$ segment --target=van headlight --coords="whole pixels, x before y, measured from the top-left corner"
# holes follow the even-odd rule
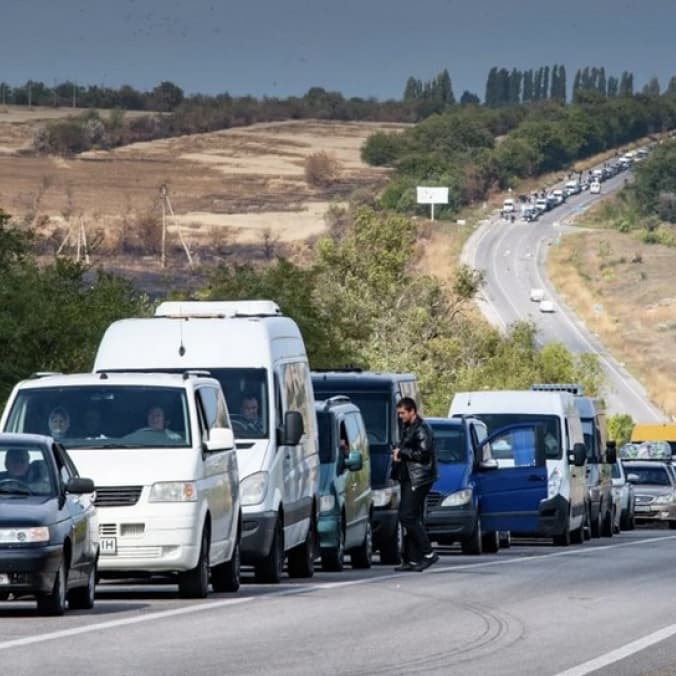
[[[441,503],[441,507],[453,507],[466,505],[472,500],[472,488],[467,488],[448,495]]]
[[[262,503],[265,499],[267,491],[269,474],[266,472],[257,472],[246,477],[240,483],[240,498],[242,506],[247,506],[256,505]]]
[[[393,492],[392,488],[386,488],[382,489],[376,489],[372,490],[373,506],[379,508],[385,507],[389,505],[392,500]]]
[[[549,476],[548,483],[548,497],[550,498],[555,496],[560,493],[561,486],[562,482],[562,476],[560,471],[558,468],[554,468]]]
[[[195,502],[197,499],[197,491],[194,482],[159,482],[153,484],[150,491],[149,502]]]
[[[334,495],[325,495],[320,497],[320,513],[328,513],[333,511],[336,503]]]
[[[6,544],[42,543],[50,541],[49,527],[30,527],[28,528],[10,528],[0,529],[0,544]]]

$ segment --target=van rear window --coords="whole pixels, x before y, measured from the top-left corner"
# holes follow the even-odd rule
[[[560,459],[562,456],[562,445],[560,425],[560,421],[557,416],[549,415],[525,414],[485,414],[473,413],[472,415],[485,423],[488,429],[490,435],[507,426],[522,423],[540,423],[544,425],[545,458],[549,459]]]

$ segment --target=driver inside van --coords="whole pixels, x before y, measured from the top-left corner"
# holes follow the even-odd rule
[[[242,400],[240,410],[242,420],[246,431],[256,434],[262,434],[262,424],[259,415],[259,405],[256,396],[252,394],[246,394]]]
[[[167,438],[174,440],[182,440],[182,436],[168,428],[164,409],[159,406],[153,406],[148,410],[147,419],[148,427],[140,429],[139,432],[151,432],[165,435]]]

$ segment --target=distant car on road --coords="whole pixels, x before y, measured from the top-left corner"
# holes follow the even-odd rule
[[[590,194],[600,194],[601,192],[601,184],[597,179],[590,184],[589,189]]]
[[[94,481],[79,476],[74,464],[64,448],[50,437],[25,434],[0,434],[0,465],[5,471],[0,472],[0,601],[10,597],[35,596],[39,613],[47,615],[63,615],[67,604],[72,609],[91,609],[94,605],[99,550],[95,507],[93,501]]]
[[[539,304],[539,311],[542,313],[551,313],[555,312],[554,303],[550,300],[544,299]]]
[[[543,289],[533,288],[530,292],[530,300],[534,302],[538,302],[539,303],[543,301],[545,297],[545,293]]]
[[[624,469],[626,473],[628,482],[634,486],[635,498],[635,519],[636,523],[657,522],[667,522],[670,529],[676,529],[676,478],[665,463],[652,460],[642,461],[624,461]]]
[[[635,498],[633,485],[627,481],[625,469],[619,459],[612,467],[612,478],[614,498],[614,502],[617,507],[618,526],[622,530],[633,530],[635,526]]]

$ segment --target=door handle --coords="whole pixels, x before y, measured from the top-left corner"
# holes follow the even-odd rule
[[[539,475],[531,475],[528,477],[528,481],[533,482],[540,482],[545,481],[545,477],[543,477]]]

